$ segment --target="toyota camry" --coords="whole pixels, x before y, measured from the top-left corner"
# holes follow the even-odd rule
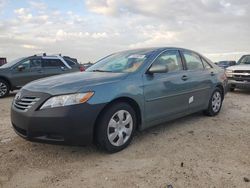
[[[195,112],[202,111],[207,115],[214,116],[220,112],[226,91],[227,85],[227,79],[223,70],[202,55],[190,50],[179,48],[169,48],[157,48],[130,50],[112,54],[100,60],[84,72],[74,73],[59,76],[55,76],[35,81],[24,86],[16,95],[11,108],[11,119],[13,127],[16,133],[27,140],[54,143],[67,143],[75,145],[83,145],[93,142],[102,149],[111,152],[117,152],[123,149],[129,145],[134,135],[135,131],[140,131],[158,124],[182,117]]]

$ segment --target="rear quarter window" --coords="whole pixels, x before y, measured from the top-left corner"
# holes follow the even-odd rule
[[[202,57],[201,58],[201,59],[204,65],[205,69],[210,69],[214,67],[207,61],[207,60]]]
[[[67,63],[69,66],[75,66],[76,64],[77,63],[69,59],[64,59]]]
[[[204,69],[203,62],[201,60],[200,56],[197,54],[193,52],[189,51],[184,51],[182,52],[186,62],[187,68],[189,70],[202,70]]]
[[[45,67],[52,67],[50,68],[57,67],[65,67],[64,63],[60,60],[58,59],[43,59],[43,61],[42,66]]]

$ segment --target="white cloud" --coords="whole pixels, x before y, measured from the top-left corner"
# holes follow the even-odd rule
[[[0,0],[0,13],[4,12],[3,11],[3,7],[4,8],[8,1],[9,0]]]
[[[33,17],[31,13],[29,13],[28,9],[22,8],[18,8],[20,9],[16,9],[15,8],[14,13],[17,14],[18,17],[21,21],[25,22],[29,22]]]
[[[94,32],[96,33],[92,33],[91,37],[95,39],[107,38],[108,36],[106,32]]]
[[[117,15],[119,11],[118,8],[119,10],[120,1],[114,0],[87,0],[86,3],[87,7],[93,12],[100,14],[109,15]]]
[[[214,60],[227,59],[235,59],[245,52],[250,52],[250,35],[249,37],[250,24],[248,24],[250,16],[250,0],[194,0],[190,1],[180,0],[138,0],[85,0],[87,12],[79,13],[69,6],[68,10],[56,8],[49,4],[45,4],[42,0],[38,1],[30,0],[27,6],[7,11],[15,13],[11,19],[0,19],[0,40],[1,46],[0,55],[8,56],[12,59],[17,57],[41,52],[54,53],[61,53],[77,57],[84,62],[91,60],[96,60],[101,57],[110,53],[130,48],[136,48],[156,46],[178,46],[193,49],[207,55]]]
[[[20,46],[27,49],[41,49],[37,46],[28,44],[24,44]]]
[[[41,1],[35,1],[31,0],[33,1],[29,1],[29,4],[32,6],[30,7],[36,10],[43,10],[47,9],[47,5]]]
[[[142,38],[140,42],[137,42],[130,45],[130,48],[139,48],[157,46],[170,46],[179,41],[178,37],[180,33],[180,32],[169,31],[169,30],[162,25],[155,27],[157,26],[153,26],[147,25],[145,26],[140,28],[139,33],[140,33]]]

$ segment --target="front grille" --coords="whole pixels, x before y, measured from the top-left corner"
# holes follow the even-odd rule
[[[250,70],[234,70],[234,73],[250,73]]]
[[[20,99],[14,101],[14,105],[16,109],[17,107],[17,109],[25,112],[26,111],[33,106],[36,102],[40,100],[40,98],[36,97],[24,97]]]
[[[233,73],[233,78],[234,80],[243,82],[244,81],[250,82],[250,70],[234,70]]]
[[[249,76],[247,75],[234,75],[234,78],[241,78],[239,79],[243,78],[242,79],[246,78],[250,78],[250,74]]]

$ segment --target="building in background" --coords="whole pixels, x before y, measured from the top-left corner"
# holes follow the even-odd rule
[[[7,59],[2,57],[0,57],[0,66],[1,66],[7,63]]]

